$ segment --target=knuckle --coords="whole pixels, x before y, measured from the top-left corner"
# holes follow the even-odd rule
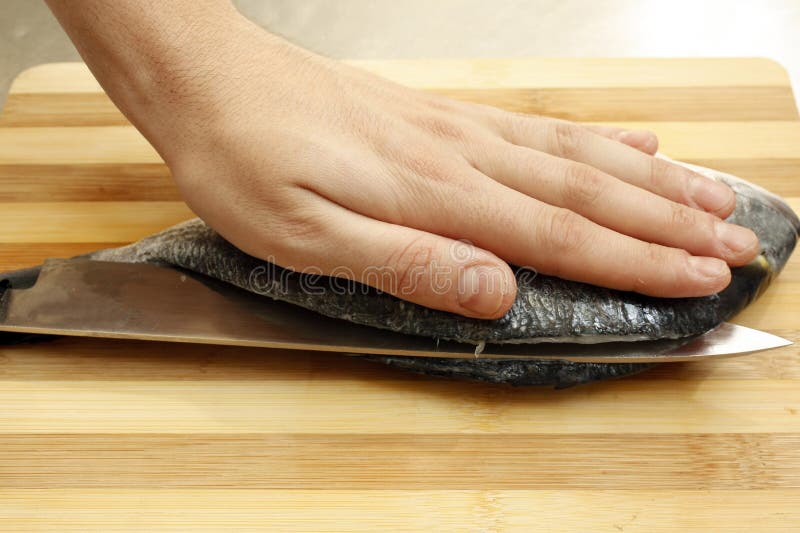
[[[660,190],[667,173],[669,172],[668,166],[665,161],[659,158],[653,157],[650,160],[649,172],[648,172],[646,188],[651,191],[656,191]]]
[[[663,265],[668,258],[667,249],[664,247],[655,243],[646,243],[643,255],[643,259],[648,263],[652,265]]]
[[[689,175],[684,169],[674,164],[659,158],[651,157],[650,162],[650,171],[648,177],[648,182],[645,187],[652,192],[660,193],[667,191],[681,191],[675,198],[688,204],[689,194],[688,189]]]
[[[602,173],[587,165],[579,163],[574,163],[567,167],[563,189],[563,194],[566,205],[575,206],[590,206],[595,204],[605,188],[605,181]]]
[[[691,209],[681,204],[670,202],[669,205],[668,229],[673,229],[681,231],[688,229],[694,230],[699,229],[697,217],[696,217]]]
[[[401,154],[397,154],[398,159],[393,163],[394,171],[398,178],[404,178],[404,184],[410,177],[417,181],[421,181],[417,178],[422,178],[421,182],[425,184],[430,181],[441,182],[449,182],[453,177],[453,172],[452,165],[445,161],[441,158],[437,158],[431,154],[417,151],[411,151]]]
[[[642,251],[641,258],[645,267],[643,271],[650,274],[643,276],[637,276],[631,279],[631,286],[627,289],[636,292],[652,293],[655,285],[670,286],[674,285],[679,278],[689,255],[685,250],[673,249],[654,243],[647,242]]]
[[[457,110],[460,102],[446,97],[440,94],[432,93],[434,94],[427,93],[423,93],[423,98],[426,98],[428,106],[433,110],[446,113],[451,113]]]
[[[502,128],[506,133],[506,137],[512,142],[516,144],[523,144],[524,140],[530,136],[530,129],[531,123],[530,118],[518,113],[512,112],[501,111],[495,116]]]
[[[468,139],[467,128],[455,120],[444,115],[432,114],[417,117],[414,121],[416,125],[425,131],[432,134],[437,137],[458,142],[464,142]]]
[[[445,157],[437,158],[429,154],[405,154],[395,168],[394,172],[408,190],[417,190],[421,200],[429,199],[436,199],[441,195],[446,195],[445,202],[453,202],[452,195],[474,194],[481,188],[481,181],[477,179],[473,169],[466,161]]]
[[[394,253],[387,259],[386,264],[394,273],[394,287],[389,288],[391,292],[402,292],[406,294],[414,293],[420,278],[426,274],[436,256],[436,244],[426,236],[421,236],[413,239],[405,246]]]
[[[553,121],[551,128],[550,143],[551,153],[569,159],[574,159],[581,154],[586,135],[582,128],[575,124],[565,121]]]
[[[521,146],[528,146],[532,144],[542,146],[542,150],[548,151],[546,140],[550,131],[550,124],[555,120],[537,115],[505,110],[492,107],[494,120],[498,131],[503,139],[513,144]]]
[[[574,253],[582,249],[586,242],[588,237],[583,218],[568,209],[558,208],[555,213],[550,216],[548,221],[543,226],[543,230],[542,241],[553,253],[566,255]]]
[[[269,228],[267,239],[271,242],[273,247],[286,255],[299,256],[307,254],[309,249],[327,234],[328,226],[320,216],[306,209],[296,209],[285,214],[272,224],[265,226]]]
[[[672,283],[681,276],[686,267],[687,261],[690,254],[685,249],[671,248],[654,243],[648,243],[644,255],[645,260],[651,264],[656,266],[660,278],[668,283]]]

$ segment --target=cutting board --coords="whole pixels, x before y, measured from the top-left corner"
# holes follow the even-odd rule
[[[740,358],[667,365],[635,377],[559,391],[448,381],[409,374],[340,354],[101,340],[61,339],[50,343],[0,348],[0,530],[212,529],[343,530],[510,530],[644,532],[683,530],[761,531],[800,528],[800,350],[795,346]],[[672,157],[736,173],[787,197],[800,211],[800,122],[787,75],[777,63],[761,59],[516,59],[500,60],[361,62],[363,67],[415,87],[518,111],[654,129],[660,136],[662,150]],[[14,83],[0,119],[0,271],[134,240],[191,216],[157,154],[115,109],[83,64],[48,64],[23,72]],[[736,320],[800,342],[800,256],[798,252],[769,292]]]

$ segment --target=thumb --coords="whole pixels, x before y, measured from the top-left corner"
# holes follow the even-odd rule
[[[427,307],[476,318],[491,319],[500,318],[509,310],[516,296],[516,280],[508,264],[493,254],[468,243],[398,225],[380,221],[343,209],[336,209],[336,234],[324,237],[324,244],[318,242],[311,254],[303,253],[303,263],[321,270],[325,275],[350,279],[373,287],[402,299]]]

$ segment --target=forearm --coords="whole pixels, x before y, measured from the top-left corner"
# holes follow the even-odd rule
[[[170,146],[180,145],[180,137],[186,133],[174,128],[207,128],[219,106],[205,97],[214,93],[214,86],[219,80],[219,64],[240,60],[245,53],[232,37],[247,32],[258,33],[260,39],[272,42],[279,57],[281,48],[291,45],[271,36],[242,17],[228,0],[45,0],[76,46],[86,63],[112,100],[136,127],[161,151]]]

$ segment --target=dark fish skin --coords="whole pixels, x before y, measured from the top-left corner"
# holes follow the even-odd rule
[[[688,339],[705,332],[732,317],[758,296],[785,265],[797,242],[800,222],[789,206],[773,194],[737,178],[698,167],[692,167],[728,183],[736,193],[738,205],[728,221],[751,228],[759,237],[763,253],[748,266],[733,269],[732,283],[720,293],[702,298],[659,299],[540,275],[532,276],[530,270],[516,268],[519,293],[510,311],[501,319],[489,321],[468,318],[419,306],[355,283],[343,285],[343,281],[291,272],[248,255],[234,247],[199,219],[193,219],[125,247],[97,251],[88,255],[95,260],[126,262],[146,262],[174,265],[228,282],[240,287],[301,306],[329,316],[404,333],[468,342],[600,342],[663,339]],[[423,373],[519,385],[540,384],[561,387],[632,374],[653,366],[645,364],[612,364],[536,361],[426,358],[371,356],[373,360]]]
[[[568,361],[532,360],[511,360],[489,359],[465,360],[442,358],[420,358],[396,356],[366,356],[367,359],[398,368],[437,377],[507,384],[515,386],[530,386],[534,385],[549,386],[561,389],[580,384],[629,376],[652,368],[655,364],[639,363],[576,363]]]

